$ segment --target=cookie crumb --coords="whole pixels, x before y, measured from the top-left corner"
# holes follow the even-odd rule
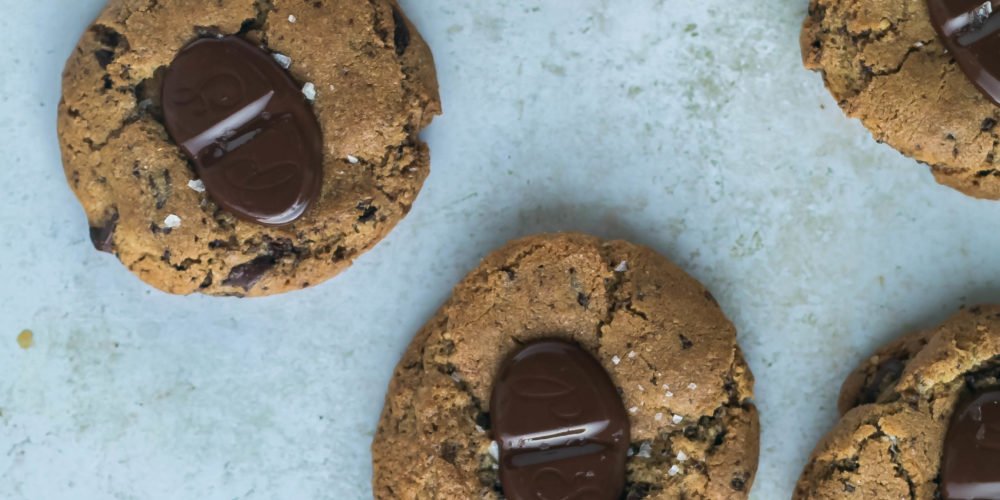
[[[621,358],[616,355],[617,356],[613,356],[611,360],[614,365],[618,365],[620,363],[621,359]]]
[[[191,189],[199,193],[204,193],[206,190],[203,181],[196,179],[188,181],[187,186]]]
[[[280,53],[273,53],[272,56],[279,65],[285,69],[289,69],[292,63],[292,59],[288,56]]]
[[[302,87],[302,92],[306,99],[310,101],[315,101],[317,96],[317,92],[315,86],[312,82],[308,82]]]
[[[288,18],[288,22],[293,24],[297,22],[297,17],[294,15],[289,15]]]
[[[182,221],[181,218],[174,214],[170,214],[164,219],[163,226],[168,229],[175,229],[181,226]]]
[[[674,425],[680,424],[683,420],[683,417],[679,415],[674,414],[671,419]]]
[[[354,164],[358,164],[360,160],[356,157],[352,155],[347,155],[346,159],[349,163]]]
[[[681,472],[681,469],[676,465],[674,465],[667,471],[669,476],[675,476]]]

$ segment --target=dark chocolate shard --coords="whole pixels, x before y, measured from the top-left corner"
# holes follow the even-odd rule
[[[400,56],[403,55],[409,46],[411,41],[411,35],[406,20],[400,11],[393,6],[393,20],[395,25],[394,38],[394,44],[396,53]]]
[[[118,225],[119,217],[116,211],[104,222],[98,226],[91,226],[89,232],[92,243],[95,249],[102,252],[113,253],[114,247],[113,237]]]
[[[251,290],[275,265],[277,261],[273,256],[267,255],[260,256],[246,263],[235,266],[231,271],[228,277],[224,280],[223,285],[243,288],[246,291]]]

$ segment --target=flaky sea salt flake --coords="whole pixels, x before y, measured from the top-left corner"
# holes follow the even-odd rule
[[[685,462],[688,458],[688,456],[682,451],[681,451],[677,453],[676,457],[679,462]]]
[[[280,53],[273,53],[272,56],[279,65],[285,69],[289,69],[292,63],[292,59],[288,56]]]
[[[302,91],[303,95],[310,101],[314,101],[317,97],[317,93],[316,88],[314,84],[309,82],[303,86]]]
[[[668,471],[668,475],[673,476],[675,476],[681,472],[681,470],[677,465],[673,465]]]
[[[196,179],[188,181],[187,185],[190,189],[199,193],[205,193],[206,189],[202,180]]]
[[[614,269],[615,272],[624,272],[628,271],[628,265],[627,261],[622,260]]]
[[[164,220],[163,224],[165,228],[170,229],[175,229],[181,226],[182,222],[181,218],[173,214],[169,214]]]
[[[679,415],[674,414],[671,419],[674,425],[680,424],[683,420],[683,417]]]

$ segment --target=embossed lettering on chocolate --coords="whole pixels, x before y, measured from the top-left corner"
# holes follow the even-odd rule
[[[945,441],[941,474],[941,486],[943,497],[948,500],[1000,499],[1000,390],[994,390],[965,395],[961,398],[951,421]]]
[[[927,0],[931,21],[943,44],[952,55],[971,82],[986,96],[995,103],[1000,104],[1000,59],[997,55],[1000,51],[1000,11],[1000,0]]]
[[[322,133],[316,118],[296,83],[267,53],[235,35],[222,38],[206,38],[195,41],[180,51],[165,75],[162,94],[164,118],[171,137],[194,164],[209,194],[216,203],[243,219],[274,226],[288,224],[301,217],[319,194],[322,181]]]
[[[625,465],[630,439],[629,420],[622,401],[607,373],[593,357],[576,345],[561,341],[548,340],[532,343],[513,353],[502,366],[492,393],[493,431],[500,450],[500,477],[506,498],[514,500],[567,498],[594,500],[617,500],[622,494],[625,482]]]

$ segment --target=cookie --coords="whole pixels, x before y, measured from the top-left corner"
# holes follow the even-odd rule
[[[1000,306],[981,306],[962,311],[935,329],[906,336],[885,346],[847,377],[840,396],[841,418],[825,438],[818,444],[800,478],[793,496],[797,499],[868,498],[963,499],[1000,497],[1000,471],[995,466],[1000,458]]]
[[[407,214],[429,172],[429,151],[416,135],[440,110],[434,64],[429,48],[393,0],[364,2],[225,0],[206,2],[186,0],[112,0],[82,37],[66,65],[57,123],[67,180],[86,211],[95,248],[115,254],[135,275],[156,288],[175,294],[262,296],[308,287],[333,277],[380,240]]]
[[[711,295],[696,281],[650,249],[621,241],[604,241],[577,233],[533,236],[513,242],[489,256],[456,287],[452,296],[414,339],[395,370],[372,447],[374,497],[380,499],[522,498],[543,491],[553,498],[587,490],[597,498],[657,499],[678,498],[746,498],[757,466],[759,430],[752,394],[753,379],[736,341],[736,331]],[[594,424],[608,421],[608,430]],[[578,406],[582,400],[598,406]]]
[[[939,36],[935,26],[942,27],[946,20],[936,15],[933,20],[927,3],[937,7],[949,3],[939,0],[811,0],[801,37],[802,56],[806,67],[821,72],[827,87],[847,115],[861,120],[879,142],[884,142],[906,155],[929,165],[937,181],[976,198],[1000,199],[1000,172],[997,155],[1000,142],[1000,108],[980,88],[986,89],[981,80],[966,76],[966,70],[974,75],[989,64],[969,66],[966,51],[956,51],[956,41],[947,36]]]

